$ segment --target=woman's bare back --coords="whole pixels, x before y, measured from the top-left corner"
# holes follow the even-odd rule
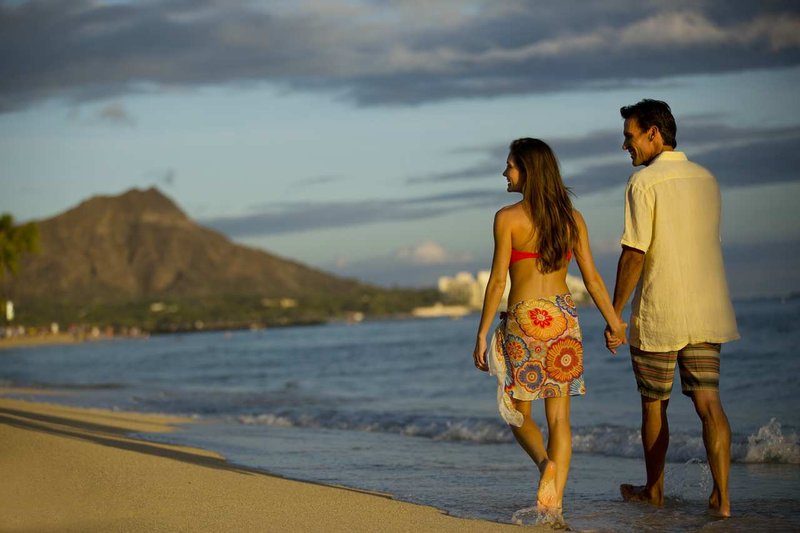
[[[561,269],[545,274],[539,270],[539,261],[534,258],[518,260],[509,266],[511,285],[508,301],[509,307],[521,301],[556,295],[568,292],[566,283],[567,261]],[[538,252],[537,245],[538,236],[527,208],[523,201],[504,208],[508,213],[508,231],[510,231],[512,248],[516,250],[527,252]]]

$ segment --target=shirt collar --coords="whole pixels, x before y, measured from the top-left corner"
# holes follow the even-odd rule
[[[683,161],[688,160],[684,152],[678,151],[664,151],[654,158],[653,162],[657,161]]]

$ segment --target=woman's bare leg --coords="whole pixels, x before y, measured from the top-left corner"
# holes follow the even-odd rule
[[[549,433],[547,449],[548,456],[556,465],[555,487],[556,491],[556,506],[562,509],[564,491],[570,466],[572,451],[570,417],[570,396],[545,399],[545,411]]]
[[[545,448],[542,434],[538,426],[530,416],[531,402],[512,399],[513,405],[523,416],[523,423],[521,427],[510,426],[517,441],[538,467],[540,474],[540,480],[537,492],[537,505],[544,507],[555,507],[557,503],[557,482],[558,466],[555,461],[551,461]]]
[[[537,466],[548,459],[547,451],[546,451],[542,434],[538,426],[530,416],[531,402],[512,399],[513,407],[523,415],[523,425],[520,427],[510,426],[513,433],[517,441],[523,449],[531,458]]]

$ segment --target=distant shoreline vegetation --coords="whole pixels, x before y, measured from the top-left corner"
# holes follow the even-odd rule
[[[370,294],[363,294],[358,298],[315,298],[297,302],[287,298],[267,299],[245,296],[203,301],[191,300],[160,301],[144,300],[119,304],[97,303],[90,305],[70,303],[41,303],[17,307],[14,320],[10,322],[0,320],[0,349],[4,340],[28,338],[33,341],[64,340],[77,341],[118,337],[136,337],[157,334],[268,329],[266,328],[308,326],[343,322],[354,323],[371,320],[425,318],[425,314],[414,311],[441,306],[441,294],[435,289],[388,289]],[[734,300],[734,304],[758,301],[788,303],[800,299],[800,292],[781,296],[767,296]]]
[[[345,296],[318,295],[293,298],[268,298],[252,295],[234,295],[204,299],[144,299],[122,302],[15,302],[16,315],[13,324],[36,328],[48,328],[55,322],[62,330],[72,325],[96,326],[102,329],[111,328],[118,332],[135,328],[148,333],[157,333],[237,329],[320,324],[335,321],[350,321],[409,316],[414,308],[431,305],[440,299],[438,290],[432,289],[372,289]]]

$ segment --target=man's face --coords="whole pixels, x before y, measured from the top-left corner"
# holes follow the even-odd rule
[[[654,132],[641,129],[636,118],[632,117],[625,120],[624,125],[624,140],[622,148],[630,153],[633,166],[645,165],[649,164],[652,159],[659,154],[658,143],[654,143]]]

